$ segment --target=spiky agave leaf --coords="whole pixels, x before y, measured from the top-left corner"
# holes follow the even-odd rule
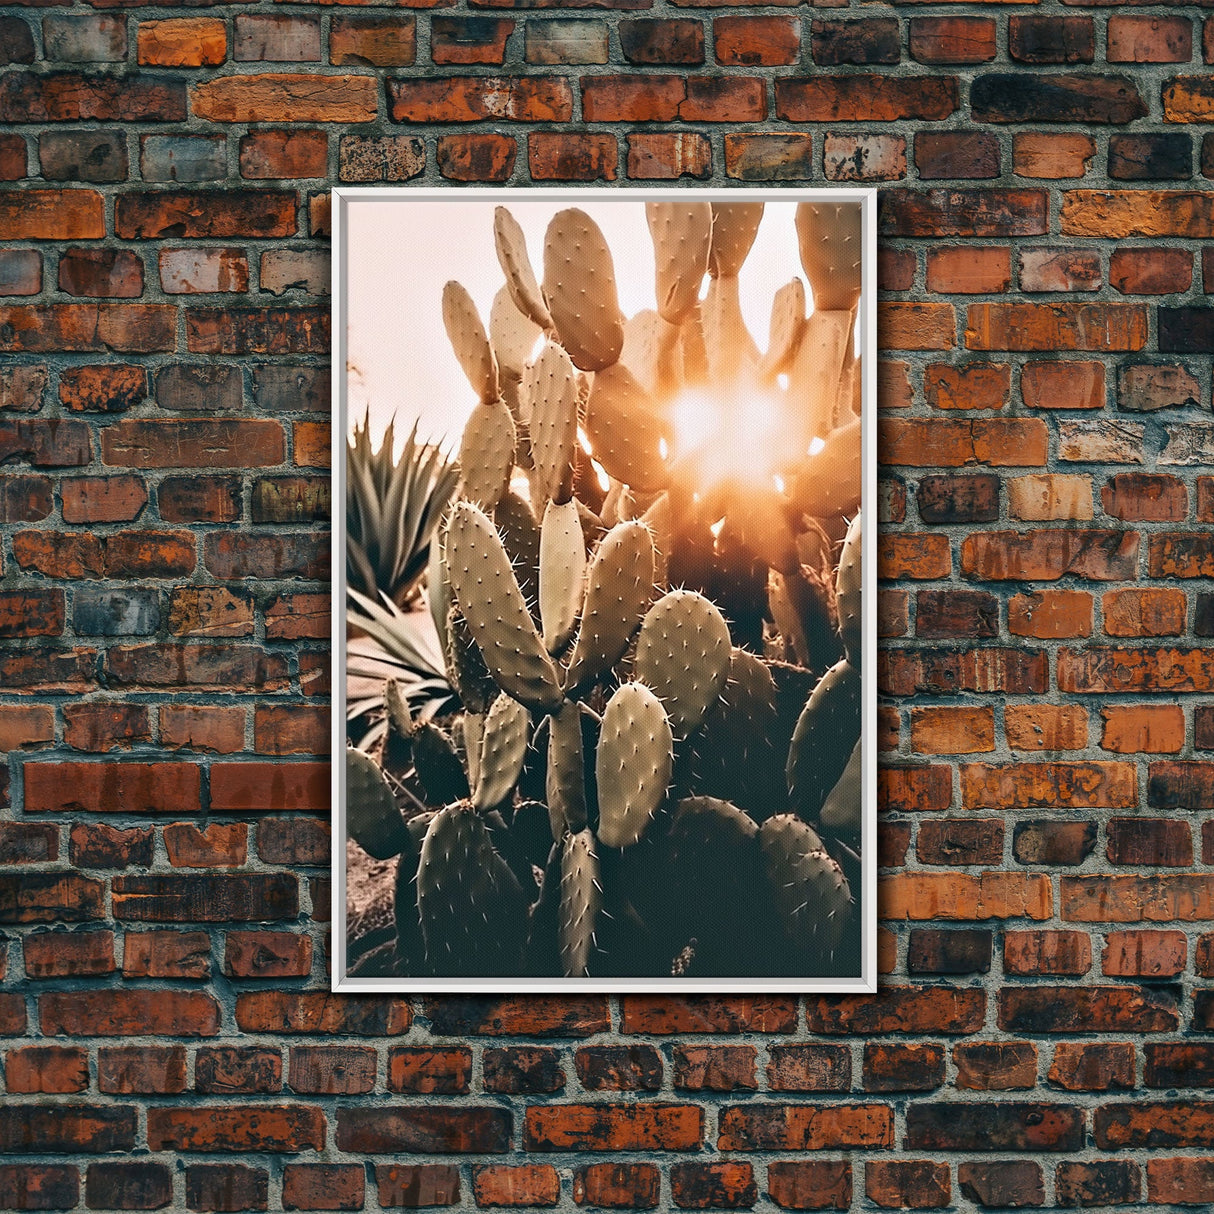
[[[425,572],[431,539],[458,482],[458,468],[440,444],[419,443],[416,422],[406,440],[399,460],[394,459],[395,419],[389,422],[379,449],[372,449],[368,414],[347,442],[347,573],[350,586],[373,598],[380,591],[398,605],[404,606],[416,599],[418,583]]]
[[[411,710],[423,719],[431,718],[455,698],[447,678],[443,653],[426,612],[406,612],[383,596],[378,602],[348,587],[347,621],[366,635],[351,638],[346,645],[347,721],[370,715],[379,719],[360,740],[360,745],[367,748],[384,732],[386,717],[383,710],[385,683],[393,678]]]

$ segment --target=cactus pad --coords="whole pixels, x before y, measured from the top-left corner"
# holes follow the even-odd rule
[[[506,405],[500,401],[482,402],[475,406],[464,428],[459,456],[461,496],[491,511],[506,493],[514,464],[516,437],[514,422]]]
[[[385,860],[411,848],[410,836],[391,789],[378,765],[361,750],[347,749],[346,755],[347,831],[367,853],[376,859]]]
[[[566,831],[576,833],[586,828],[587,818],[583,741],[581,715],[583,707],[572,701],[566,701],[559,711],[551,717],[547,759],[546,796],[554,840],[559,841]]]
[[[667,484],[666,452],[673,437],[671,428],[649,395],[623,364],[616,364],[595,375],[587,405],[585,427],[594,456],[610,476],[641,491],[660,490]]]
[[[485,719],[480,746],[473,802],[475,808],[485,811],[501,804],[510,797],[521,773],[527,749],[529,722],[527,711],[519,702],[501,693],[494,701]]]
[[[569,501],[561,505],[549,501],[541,527],[539,571],[539,598],[544,644],[550,653],[557,653],[567,644],[573,634],[585,595],[586,550],[576,503]]]
[[[767,874],[787,938],[808,975],[828,964],[850,923],[855,908],[847,881],[838,865],[826,851],[813,829],[793,815],[780,815],[765,822],[759,832],[759,842]]]
[[[724,689],[731,661],[731,644],[728,626],[718,609],[704,596],[688,589],[668,592],[647,612],[638,635],[634,668],[637,679],[651,689],[662,702],[675,735],[685,737],[697,727]]]
[[[493,520],[503,547],[508,555],[522,594],[534,621],[538,622],[538,578],[540,535],[540,526],[528,499],[517,492],[510,491],[504,495],[493,511]]]
[[[791,805],[795,812],[809,822],[816,821],[826,797],[840,777],[861,731],[861,679],[858,671],[844,660],[836,664],[822,677],[798,719],[789,750],[786,771]]]
[[[499,687],[532,709],[554,711],[563,700],[558,673],[536,630],[496,529],[483,512],[469,502],[459,502],[453,508],[446,549],[452,588],[488,670]]]
[[[561,846],[559,926],[559,944],[561,964],[565,978],[589,976],[590,959],[596,948],[596,929],[603,902],[598,859],[594,849],[594,839],[589,829],[566,836]]]
[[[619,308],[612,256],[599,226],[582,210],[570,207],[554,216],[547,229],[544,252],[543,298],[560,339],[575,365],[583,371],[600,371],[618,361],[624,338],[624,319]]]
[[[520,378],[542,331],[530,318],[518,309],[508,287],[503,285],[495,295],[490,311],[489,336],[501,372],[515,379]]]
[[[712,206],[705,202],[646,202],[646,216],[654,247],[656,266],[656,295],[659,315],[670,324],[680,324],[696,306],[704,276],[708,269],[712,234]]]
[[[823,830],[851,838],[857,837],[861,833],[863,802],[862,788],[863,766],[861,740],[857,740],[841,776],[823,804],[820,816],[820,824]]]
[[[496,359],[475,305],[466,289],[459,282],[451,281],[444,286],[442,298],[442,312],[445,328],[459,362],[472,387],[482,401],[489,402],[498,398],[498,372]]]
[[[712,277],[736,277],[756,238],[764,209],[764,203],[712,203],[712,217],[711,246],[708,268]]]
[[[444,631],[447,674],[466,711],[476,714],[484,714],[498,689],[489,672],[466,619],[456,604],[452,604],[448,614]]]
[[[599,802],[599,839],[606,847],[626,847],[637,842],[664,799],[670,782],[673,759],[673,740],[669,720],[655,694],[639,683],[627,683],[618,688],[606,706],[596,758],[596,773]]]
[[[552,329],[552,320],[544,303],[542,294],[530,262],[522,229],[507,208],[499,206],[495,209],[494,228],[495,246],[499,262],[507,280],[507,287],[518,311],[542,330]]]
[[[817,203],[801,202],[796,209],[796,224],[801,262],[813,291],[815,311],[849,311],[856,306],[861,292],[863,233],[862,209],[859,203]]]
[[[787,369],[794,356],[804,330],[806,311],[806,296],[801,278],[795,278],[777,291],[773,300],[769,334],[768,348],[760,363],[759,374],[762,379],[771,380]]]
[[[416,725],[412,736],[414,765],[418,779],[422,785],[429,803],[441,804],[467,797],[469,788],[468,780],[451,738],[445,731],[427,720]]]
[[[547,343],[528,376],[530,403],[530,433],[533,458],[546,496],[559,504],[568,501],[572,493],[578,422],[578,386],[573,366],[567,353],[558,345]]]
[[[840,632],[849,663],[860,671],[862,654],[862,519],[858,511],[848,528],[839,561],[836,584],[836,595]]]
[[[516,877],[494,848],[484,820],[471,806],[461,803],[448,806],[434,815],[422,844],[417,877],[418,910],[429,963],[436,974],[500,975],[516,972],[520,962],[527,903]]]
[[[581,624],[565,679],[565,689],[572,692],[596,680],[618,662],[651,602],[654,588],[654,544],[648,529],[641,522],[620,523],[610,531],[599,545],[588,571],[586,595]]]
[[[759,357],[756,345],[746,326],[740,305],[739,280],[735,277],[711,278],[705,298],[699,307],[710,379],[720,383],[731,383],[746,364],[758,364]]]

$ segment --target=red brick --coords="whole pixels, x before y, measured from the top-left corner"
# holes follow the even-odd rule
[[[712,23],[714,49],[717,62],[727,66],[786,65],[798,62],[800,47],[800,23],[797,18],[788,16],[727,16],[714,18]]]
[[[524,122],[567,122],[572,114],[572,94],[568,81],[557,77],[456,77],[388,81],[389,116],[396,122],[468,122],[504,120]],[[364,77],[370,84],[373,78]]]
[[[199,767],[188,763],[59,762],[54,764],[26,763],[24,767],[26,810],[33,812],[67,812],[174,813],[197,812],[201,809]]]
[[[304,74],[267,74],[215,77],[193,86],[191,99],[194,115],[215,122],[328,122],[351,123],[374,121],[377,115],[376,82],[373,77],[362,75],[326,75],[320,88],[317,76]]]
[[[282,1060],[279,1050],[265,1048],[220,1046],[199,1048],[196,1054],[195,1071],[195,1087],[197,1091],[210,1094],[259,1093],[275,1093],[282,1089]]]
[[[281,423],[269,420],[239,420],[223,418],[190,420],[124,420],[106,428],[102,437],[102,461],[111,466],[154,468],[219,468],[262,467],[283,462],[286,442]]]
[[[390,67],[413,65],[416,54],[416,23],[414,17],[394,14],[388,17],[339,14],[332,17],[329,40],[329,62],[335,65]],[[323,172],[301,176],[323,176]]]
[[[406,1000],[383,997],[337,997],[325,991],[308,992],[264,990],[238,995],[236,1007],[237,1026],[247,1032],[304,1033],[380,1036],[393,1036],[407,1032],[412,1020],[410,1006]]]
[[[38,998],[42,1031],[45,1035],[110,1037],[143,1035],[188,1036],[214,1036],[219,1032],[220,1008],[211,995],[198,991],[112,989],[93,991],[61,991],[41,993]]]
[[[917,854],[922,863],[934,865],[966,865],[973,864],[996,865],[1002,861],[1004,833],[1003,824],[995,819],[943,819],[923,822],[920,827],[917,844]]]
[[[909,24],[909,46],[912,57],[923,64],[976,64],[992,61],[996,55],[996,22],[990,18],[971,16],[955,17],[913,17]]]
[[[988,179],[1000,176],[1000,155],[997,138],[987,132],[950,131],[946,132],[919,132],[915,137],[915,163],[920,180],[953,179]]]
[[[1021,374],[1021,393],[1025,405],[1031,408],[1099,409],[1105,405],[1105,382],[1103,365],[1095,362],[1030,362],[1025,364]]]
[[[556,1206],[560,1199],[561,1187],[559,1175],[553,1166],[541,1164],[506,1165],[502,1164],[474,1166],[472,1176],[474,1197],[478,1207]]]
[[[312,956],[312,942],[309,936],[283,931],[229,931],[226,936],[224,969],[226,973],[238,977],[275,978],[308,976],[311,970]]]
[[[991,707],[949,706],[916,708],[911,712],[911,747],[917,754],[959,754],[994,750],[994,715]]]
[[[89,1082],[88,1052],[80,1047],[52,1046],[27,1046],[22,1048],[10,1050],[5,1057],[4,1069],[6,1090],[10,1093],[45,1094],[77,1093],[87,1090]]]
[[[753,1207],[758,1197],[758,1187],[755,1181],[751,1164],[731,1161],[713,1162],[679,1162],[672,1165],[670,1175],[672,1199],[677,1207],[688,1209],[732,1209]]]
[[[472,1068],[472,1052],[466,1047],[439,1048],[429,1047],[396,1047],[388,1053],[388,1087],[389,1091],[425,1094],[463,1094],[469,1091]]]
[[[1034,418],[954,420],[931,418],[888,418],[879,420],[878,427],[883,461],[887,466],[956,467],[977,463],[993,466],[1044,466],[1048,457],[1048,429],[1043,420]]]
[[[148,1109],[148,1145],[152,1151],[204,1151],[221,1153],[246,1151],[294,1153],[312,1148],[321,1150],[325,1144],[325,1118],[320,1108],[296,1105],[261,1105],[211,1106],[199,1105],[187,1107],[157,1107]]]
[[[859,1104],[833,1104],[819,1107],[800,1105],[755,1103],[746,1105],[722,1107],[720,1114],[720,1131],[717,1147],[724,1151],[749,1151],[818,1150],[857,1147],[888,1147],[893,1143],[893,1113],[889,1106],[877,1103]]]
[[[624,1104],[597,1103],[592,1105],[529,1106],[526,1111],[524,1148],[531,1151],[562,1151],[579,1150],[602,1151],[688,1150],[700,1148],[704,1133],[704,1110],[695,1106],[639,1102]]]
[[[0,240],[71,240],[97,238],[106,234],[101,195],[92,190],[28,190],[0,192]]]
[[[730,177],[747,181],[798,180],[812,178],[814,174],[811,134],[797,132],[774,134],[744,134],[728,133],[725,137],[726,172]]]
[[[1109,283],[1122,294],[1149,294],[1153,295],[1187,292],[1192,284],[1193,274],[1193,262],[1190,250],[1167,248],[1118,248],[1113,251],[1110,258]]]
[[[187,1206],[192,1210],[218,1211],[267,1210],[269,1178],[267,1170],[235,1164],[198,1164],[185,1166],[185,1190]]]
[[[1085,591],[1046,590],[1027,594],[1016,594],[1008,602],[1008,631],[1014,635],[1051,639],[1091,635],[1093,626],[1093,597]]]
[[[166,704],[160,707],[160,736],[162,745],[169,749],[187,749],[220,753],[234,753],[243,749],[245,710],[233,707],[176,705]]]
[[[732,1091],[738,1089],[755,1089],[758,1085],[755,1077],[756,1053],[754,1045],[736,1046],[714,1045],[708,1046],[676,1045],[673,1051],[674,1076],[673,1083],[676,1090],[699,1091]]]
[[[504,1153],[509,1147],[512,1118],[507,1108],[461,1105],[338,1107],[335,1143],[340,1150],[362,1154],[440,1153]]]
[[[651,1209],[657,1207],[660,1187],[660,1174],[656,1166],[650,1163],[605,1163],[580,1166],[574,1173],[573,1196],[576,1203],[594,1207]]]
[[[1066,303],[1044,304],[1014,302],[970,304],[968,310],[965,344],[968,349],[1021,351],[1072,350],[1107,352],[1140,350],[1146,345],[1146,310],[1139,305],[1108,303]]]
[[[616,179],[618,152],[616,137],[611,134],[590,134],[559,132],[532,132],[528,137],[528,162],[530,175],[533,180],[587,181],[602,180],[611,181]]]
[[[1147,1161],[1147,1195],[1150,1202],[1174,1204],[1200,1204],[1214,1202],[1214,1160],[1207,1158],[1181,1158],[1152,1158]],[[1129,1200],[1138,1200],[1139,1190],[1136,1184]]]
[[[365,1170],[360,1164],[287,1164],[283,1172],[283,1207],[287,1210],[360,1210],[364,1208],[365,1192]]]
[[[852,1196],[852,1166],[844,1161],[799,1161],[773,1161],[768,1166],[768,1191],[773,1202],[784,1209],[803,1210],[834,1209],[845,1210],[851,1208]]]
[[[1049,917],[1052,899],[1049,884],[1043,877],[1015,872],[985,871],[976,875],[944,872],[902,872],[880,878],[878,891],[879,915],[887,920],[935,918],[953,920],[1026,917],[1040,920]]]
[[[142,479],[136,476],[117,475],[108,477],[87,477],[71,478],[60,481],[64,522],[73,523],[131,522],[138,518],[148,500],[147,488]]]
[[[513,138],[497,134],[461,134],[440,136],[437,143],[437,161],[440,173],[448,179],[460,181],[505,181],[512,174],[517,154],[517,144]]]
[[[944,1083],[945,1057],[943,1048],[936,1043],[882,1044],[869,1043],[864,1046],[863,1089],[868,1092],[931,1091]]]
[[[767,1068],[768,1086],[775,1091],[810,1092],[848,1091],[851,1086],[851,1064],[850,1051],[845,1047],[832,1044],[782,1044],[770,1046],[770,1062]]]
[[[182,249],[160,249],[158,267],[161,288],[168,294],[237,293],[247,292],[249,280],[247,256],[243,250],[234,248],[193,248]]]
[[[482,1058],[483,1084],[485,1091],[515,1094],[560,1091],[566,1084],[566,1071],[560,1064],[560,1055],[555,1049],[544,1047],[503,1047],[485,1049]]]
[[[372,1048],[336,1046],[291,1046],[290,1051],[289,1084],[293,1091],[300,1093],[350,1095],[368,1093],[375,1085],[377,1054]]]
[[[196,308],[186,311],[187,348],[193,353],[214,354],[327,354],[330,347],[330,315],[327,308],[297,307]]]
[[[186,1089],[186,1052],[184,1046],[123,1046],[125,1047],[99,1047],[97,1057],[97,1078],[99,1091],[112,1094],[178,1094]]]
[[[702,997],[638,996],[623,997],[621,1011],[621,1031],[626,1034],[723,1033],[757,1032],[762,1033],[788,1033],[796,1028],[796,1001],[785,997]]]
[[[1184,971],[1187,951],[1185,936],[1179,932],[1124,931],[1107,933],[1102,958],[1102,971],[1106,976],[1156,979],[1176,976]]]
[[[1101,742],[1102,749],[1120,753],[1177,753],[1183,749],[1186,731],[1184,713],[1180,705],[1115,705],[1101,710],[1104,724]]]
[[[629,178],[645,180],[675,180],[683,176],[703,178],[711,171],[712,158],[711,147],[705,136],[692,132],[629,132],[627,136],[627,173]]]
[[[927,284],[930,291],[947,294],[977,294],[998,293],[1007,289],[1011,279],[1010,252],[1006,247],[955,247],[929,250],[927,258]]]
[[[942,409],[1001,409],[1010,396],[1011,368],[1005,364],[972,363],[964,365],[929,364],[924,371],[924,394],[929,404]]]
[[[884,1034],[898,1032],[919,1035],[930,1033],[962,1034],[976,1031],[982,1024],[986,1003],[985,994],[979,989],[952,989],[941,987],[891,986],[882,987],[877,996],[812,996],[807,999],[807,1026],[812,1033],[839,1034]]]
[[[957,1069],[956,1088],[975,1090],[997,1090],[1028,1089],[1036,1086],[1037,1068],[1037,1049],[1031,1042],[970,1042],[953,1046],[953,1059]]]
[[[175,349],[177,310],[169,304],[80,304],[13,305],[0,307],[0,349],[13,352],[31,351],[150,353]],[[47,423],[9,423],[12,427]]]
[[[858,73],[852,75],[797,78],[777,78],[776,83],[776,109],[778,117],[790,122],[895,121],[899,119],[943,120],[958,108],[958,87],[955,78],[926,76],[900,77]]]
[[[621,19],[618,28],[621,50],[627,63],[646,65],[681,64],[700,64],[704,62],[704,30],[701,22],[689,19],[644,19]]]
[[[1107,58],[1109,62],[1142,63],[1187,63],[1192,57],[1192,25],[1188,17],[1169,17],[1114,15],[1109,18],[1107,37]]]
[[[315,130],[254,130],[240,138],[239,161],[241,176],[248,179],[292,179],[325,177],[327,170],[328,135],[323,131]],[[336,37],[342,18],[334,17],[332,39]]]
[[[133,742],[150,741],[151,735],[147,705],[95,702],[65,705],[63,709],[65,724],[64,741],[75,750],[102,752],[117,748],[128,749]]]
[[[1083,975],[1090,969],[1092,956],[1090,939],[1085,933],[1074,931],[1040,930],[1010,930],[1005,933],[1004,946],[1004,966],[1007,973],[1024,976],[1053,974],[1075,976]]]
[[[951,1205],[951,1182],[948,1164],[922,1160],[873,1160],[865,1163],[865,1196],[881,1209],[935,1209]]]
[[[376,1165],[375,1172],[379,1202],[386,1208],[403,1205],[415,1207],[440,1205],[447,1206],[458,1204],[460,1199],[460,1173],[457,1165],[441,1164],[419,1164],[415,1165]]]
[[[229,823],[211,822],[204,829],[191,823],[176,823],[165,826],[162,832],[170,863],[175,867],[209,868],[214,867],[238,867],[246,861],[248,826],[243,823]]]

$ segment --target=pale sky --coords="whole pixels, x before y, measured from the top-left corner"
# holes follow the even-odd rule
[[[495,253],[492,213],[502,198],[480,199],[454,193],[444,199],[359,199],[350,203],[348,214],[348,358],[354,368],[348,383],[348,420],[362,419],[368,398],[372,403],[372,432],[377,441],[393,412],[398,411],[397,433],[402,438],[417,418],[422,440],[448,438],[454,445],[476,398],[456,360],[441,319],[441,294],[447,280],[459,280],[475,301],[487,331],[492,298],[505,281]],[[522,227],[537,279],[542,279],[544,231],[555,212],[573,205],[587,211],[603,231],[613,255],[621,308],[626,316],[655,307],[653,250],[642,201],[622,193],[619,199],[508,200],[507,206]],[[739,276],[742,311],[760,349],[766,349],[772,296],[795,276],[803,279],[794,224],[795,202],[767,202],[755,244]]]

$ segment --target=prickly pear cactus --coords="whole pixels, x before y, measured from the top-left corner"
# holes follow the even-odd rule
[[[580,626],[564,681],[565,689],[571,694],[601,677],[620,659],[650,604],[654,589],[654,544],[648,529],[640,522],[627,522],[612,528],[598,548],[588,570],[586,595]]]
[[[830,961],[848,929],[855,908],[847,882],[839,866],[831,857],[812,828],[793,815],[780,815],[765,822],[759,832],[759,842],[767,874],[784,928],[787,942],[802,967],[797,972],[814,973]]]
[[[844,659],[830,669],[815,688],[798,721],[790,746],[786,771],[791,805],[797,814],[810,823],[816,822],[827,795],[838,781],[861,731],[861,682],[859,672]]]
[[[379,767],[371,757],[356,749],[348,749],[346,755],[347,829],[363,849],[376,859],[385,860],[407,849],[410,842],[409,833],[392,791]]]
[[[836,584],[836,597],[841,635],[849,663],[857,669],[861,670],[862,646],[862,601],[861,588],[862,566],[862,516],[857,512],[849,527],[840,556]]]
[[[482,816],[467,803],[456,803],[438,812],[429,824],[421,849],[417,878],[418,910],[428,963],[436,975],[505,975],[519,972],[525,935],[526,900],[516,877],[494,847]]]
[[[663,704],[675,736],[685,737],[696,728],[724,689],[731,661],[730,631],[719,611],[708,599],[694,591],[678,590],[666,593],[647,613],[638,634],[634,667],[635,677],[653,691]]]
[[[709,259],[713,238],[713,210],[708,202],[646,202],[646,216],[654,248],[656,267],[656,292],[659,315],[669,324],[680,325],[698,303],[702,281],[709,268]]]
[[[587,562],[584,538],[576,504],[548,502],[541,527],[539,570],[539,598],[544,644],[550,653],[557,653],[565,647],[573,635],[584,599]]]
[[[583,371],[600,371],[617,362],[624,342],[624,318],[619,308],[613,261],[602,232],[588,214],[575,207],[557,213],[547,229],[544,251],[543,297],[557,333],[574,364]]]
[[[444,324],[456,355],[471,385],[483,402],[494,401],[498,396],[498,369],[493,350],[474,303],[465,288],[455,281],[447,283],[443,291],[442,308]]]
[[[458,502],[453,509],[446,544],[448,570],[452,588],[486,666],[499,687],[529,707],[543,711],[554,711],[563,700],[558,673],[536,630],[502,544],[491,521],[470,502]]]
[[[514,790],[522,770],[527,748],[529,731],[529,717],[523,705],[503,693],[494,700],[485,719],[479,743],[479,757],[476,767],[476,777],[472,801],[475,808],[484,811],[502,804]]]
[[[622,685],[611,697],[604,712],[596,762],[599,808],[598,837],[604,846],[621,848],[637,843],[663,800],[670,784],[673,762],[673,739],[668,718],[656,696],[639,682]]]
[[[565,977],[589,977],[592,956],[596,948],[596,930],[602,907],[602,890],[599,880],[599,867],[594,838],[588,829],[574,834],[567,834],[562,842],[559,924],[559,946],[561,963]]]
[[[863,237],[861,208],[859,203],[818,203],[802,202],[797,207],[796,224],[802,265],[813,290],[816,310],[849,312],[857,305],[861,290]]]

